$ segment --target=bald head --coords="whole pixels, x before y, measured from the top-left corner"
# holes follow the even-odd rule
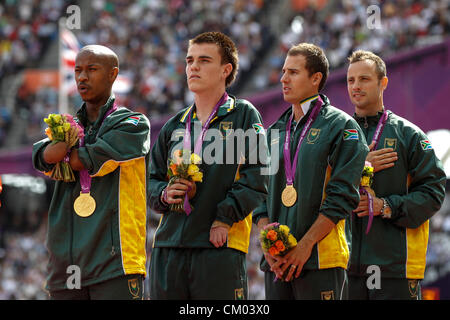
[[[77,54],[75,62],[75,80],[77,84],[78,91],[84,102],[86,102],[88,107],[91,106],[99,107],[105,103],[111,95],[113,83],[115,81],[119,71],[119,63],[117,55],[110,49],[104,46],[98,45],[89,45],[82,48]]]
[[[112,50],[107,47],[100,45],[87,45],[80,49],[80,50],[77,55],[77,57],[81,55],[87,54],[91,54],[97,57],[100,63],[104,64],[105,67],[115,68],[119,68],[119,60],[117,56]]]

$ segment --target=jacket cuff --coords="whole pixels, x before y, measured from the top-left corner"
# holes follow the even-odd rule
[[[232,227],[228,224],[218,220],[215,220],[212,225],[211,228],[211,229],[217,227],[224,227],[228,230]]]

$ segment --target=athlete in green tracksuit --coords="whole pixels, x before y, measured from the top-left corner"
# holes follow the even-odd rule
[[[152,167],[150,177],[150,203],[152,208],[163,213],[155,235],[151,257],[150,274],[151,287],[150,292],[151,299],[245,299],[247,295],[247,278],[245,256],[248,250],[252,220],[252,212],[267,196],[267,177],[261,173],[267,162],[267,148],[260,114],[250,102],[226,95],[225,87],[233,82],[237,69],[237,51],[230,38],[218,32],[209,32],[198,36],[190,42],[186,60],[186,71],[190,90],[194,92],[195,103],[181,111],[167,122],[161,130],[151,153]],[[176,150],[189,149],[203,158],[199,166],[204,175],[202,181],[196,183],[183,179],[170,185],[167,173],[170,161]],[[190,213],[170,210],[170,205],[183,200],[187,191],[192,209]],[[201,132],[202,126],[206,132],[203,141]],[[191,142],[185,146],[188,136]],[[242,148],[237,146],[244,141]]]
[[[269,222],[277,222],[288,226],[298,242],[297,246],[281,259],[265,254],[261,267],[265,273],[266,299],[344,299],[346,295],[346,270],[350,256],[351,242],[349,231],[349,216],[359,201],[358,187],[364,163],[368,150],[365,140],[357,123],[349,115],[330,105],[328,98],[318,92],[324,86],[328,72],[328,62],[322,50],[316,46],[302,43],[291,48],[285,61],[282,79],[284,99],[292,104],[268,130],[268,140],[271,152],[271,167],[274,174],[270,175],[267,203],[254,211],[254,220],[260,229]],[[289,129],[288,123],[292,119],[289,157],[295,159],[296,149],[304,131],[305,135],[299,149],[297,167],[294,173],[293,185],[297,195],[297,200],[291,207],[282,201],[282,193],[288,183],[286,160],[288,155],[283,155],[283,150],[286,146],[286,133]],[[309,120],[317,106],[321,106],[318,115],[308,129]],[[281,278],[284,271],[289,272],[285,281],[279,280],[274,281],[275,277]],[[273,149],[278,151],[275,155]]]
[[[47,246],[50,255],[46,287],[52,299],[142,299],[143,287],[143,279],[146,273],[146,239],[147,183],[150,155],[150,122],[144,115],[116,105],[114,97],[111,93],[111,87],[118,72],[117,58],[113,52],[103,46],[88,46],[79,51],[76,62],[76,78],[80,94],[85,102],[77,113],[77,120],[84,128],[84,146],[70,150],[70,164],[74,170],[76,182],[57,181],[48,214],[48,227]],[[34,144],[32,158],[34,167],[40,171],[48,173],[59,160],[58,155],[66,156],[68,146],[63,142],[51,144],[48,138]],[[74,201],[80,196],[81,188],[80,177],[82,170],[86,170],[91,179],[90,192],[96,203],[95,211],[90,216],[84,217],[77,215],[74,210]],[[80,287],[76,287],[79,279]]]
[[[349,298],[354,299],[420,299],[420,279],[423,279],[426,265],[426,255],[429,233],[429,220],[439,209],[444,199],[446,177],[441,164],[434,151],[426,135],[414,124],[384,108],[383,103],[383,92],[387,85],[386,66],[381,58],[368,51],[355,51],[349,59],[350,63],[347,75],[348,89],[350,98],[355,106],[355,118],[361,127],[370,145],[371,151],[366,159],[374,166],[374,176],[372,188],[375,193],[373,200],[373,219],[370,229],[366,232],[369,219],[368,199],[366,195],[361,195],[361,201],[352,219],[352,253],[349,271]],[[387,119],[383,127],[383,119]]]

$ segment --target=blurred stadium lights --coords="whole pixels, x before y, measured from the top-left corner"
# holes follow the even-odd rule
[[[435,151],[437,157],[441,160],[448,179],[450,179],[450,130],[446,129],[441,129],[437,130],[428,131],[427,135],[430,140]]]
[[[44,194],[47,189],[44,179],[41,177],[34,177],[29,175],[23,174],[2,174],[2,181],[5,188],[9,186],[19,188],[24,188],[34,193],[40,194]]]
[[[300,35],[303,31],[303,25],[304,21],[303,17],[299,16],[296,16],[293,20],[291,24],[291,30],[296,34]]]

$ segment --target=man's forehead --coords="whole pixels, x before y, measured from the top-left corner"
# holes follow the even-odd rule
[[[374,61],[370,60],[362,60],[350,64],[348,68],[348,72],[347,73],[348,75],[352,74],[358,75],[365,74],[369,75],[376,74],[376,64]]]
[[[85,54],[83,53],[76,56],[75,65],[95,65],[102,66],[106,64],[106,59],[103,58],[99,56],[92,54]]]
[[[302,55],[288,55],[285,60],[283,68],[286,69],[294,69],[298,70],[304,68],[305,68],[306,60],[306,58]]]
[[[207,56],[211,57],[218,56],[219,54],[219,48],[216,44],[212,43],[198,43],[200,44],[194,43],[196,44],[193,44],[188,47],[188,51],[186,57],[201,56]]]

